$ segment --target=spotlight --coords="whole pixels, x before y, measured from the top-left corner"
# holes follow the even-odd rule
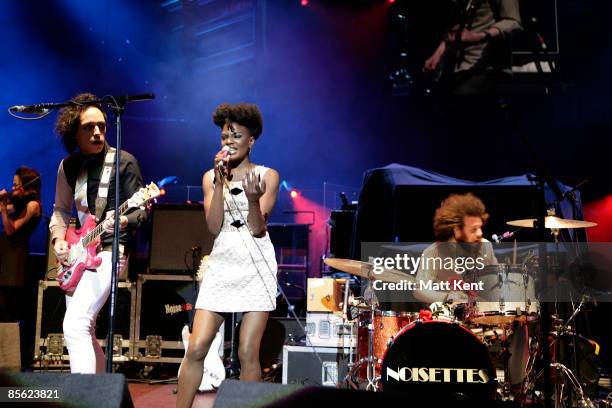
[[[285,180],[282,180],[280,184],[280,188],[281,190],[284,189],[287,191],[290,191],[292,188],[290,184]]]
[[[293,189],[290,192],[290,197],[293,199],[297,198],[297,197],[299,194],[297,190]]]
[[[390,5],[395,3],[395,0],[387,0],[387,3],[390,4]]]
[[[304,7],[308,6],[309,2],[308,0],[301,0],[300,4],[302,4],[300,5]]]

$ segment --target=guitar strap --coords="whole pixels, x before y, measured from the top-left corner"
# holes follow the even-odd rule
[[[96,222],[99,223],[107,203],[109,186],[111,178],[114,172],[113,171],[116,149],[111,147],[106,154],[101,173],[97,196],[95,202],[95,212]]]
[[[80,226],[84,225],[86,218],[89,213],[88,203],[87,198],[87,184],[88,174],[87,170],[84,166],[77,178],[75,185],[74,194],[74,200],[77,212],[79,223]]]
[[[488,0],[490,7],[493,12],[495,20],[498,21],[501,19],[500,7],[499,0]]]

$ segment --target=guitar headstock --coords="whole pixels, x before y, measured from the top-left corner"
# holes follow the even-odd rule
[[[150,184],[146,186],[141,188],[135,193],[127,200],[127,204],[128,208],[137,208],[141,207],[149,201],[158,197],[162,194],[159,188],[155,183],[151,182]]]

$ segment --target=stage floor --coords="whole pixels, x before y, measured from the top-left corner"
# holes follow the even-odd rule
[[[128,383],[128,388],[135,408],[161,408],[174,407],[176,403],[176,395],[172,391],[176,388],[176,384],[156,384]],[[198,394],[192,407],[201,408],[209,408],[213,406],[216,395],[213,391],[213,393]]]

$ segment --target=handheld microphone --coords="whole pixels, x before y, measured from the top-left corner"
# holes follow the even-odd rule
[[[226,170],[225,160],[229,154],[230,149],[228,145],[224,146],[223,147],[221,151],[224,153],[223,158],[221,161],[219,161],[217,165],[219,173],[224,174],[226,174]]]
[[[513,237],[515,234],[515,232],[506,231],[500,235],[494,234],[491,237],[494,242],[499,243],[503,240]]]

